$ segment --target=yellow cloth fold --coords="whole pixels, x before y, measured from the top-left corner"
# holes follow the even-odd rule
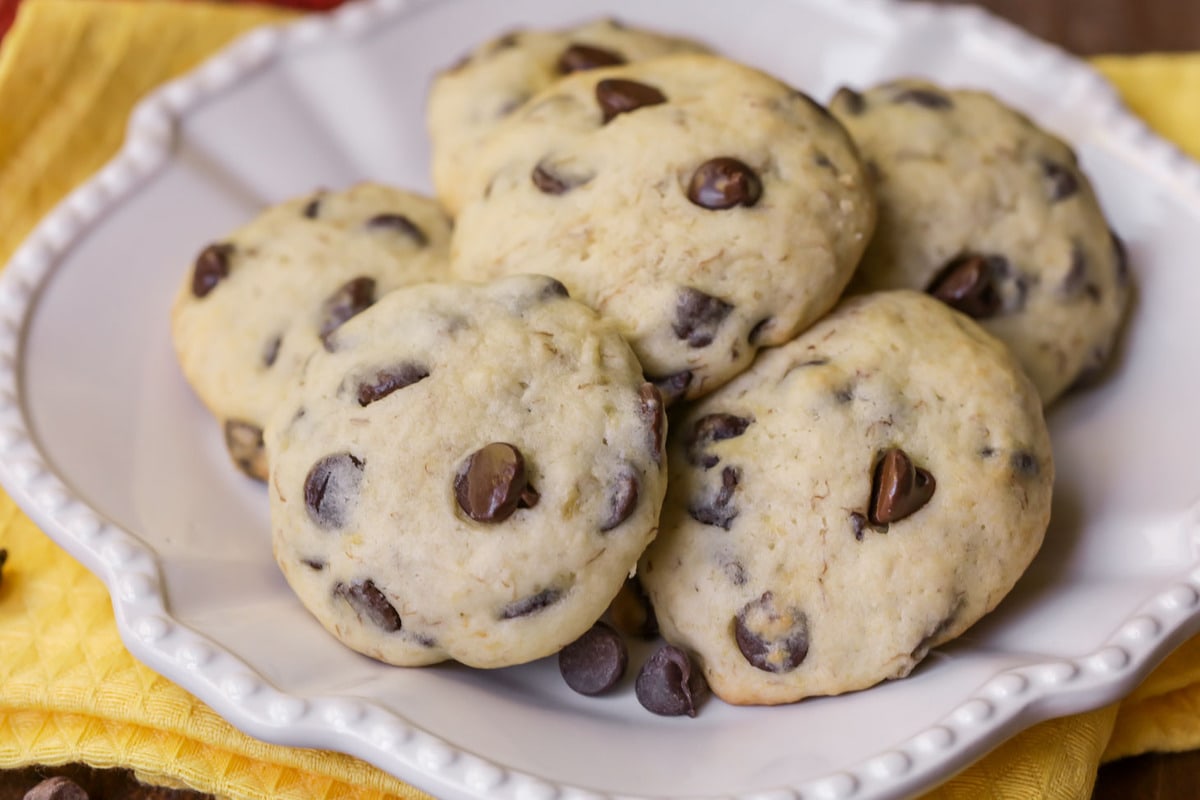
[[[100,767],[129,766],[149,783],[186,786],[240,800],[319,800],[325,798],[414,798],[426,795],[348,755],[267,745],[238,732],[188,693],[135,661],[121,645],[105,587],[43,534],[7,497],[0,494],[0,545],[11,552],[0,586],[0,768],[81,761]],[[2,264],[42,215],[118,150],[132,104],[150,88],[183,72],[251,25],[285,18],[284,12],[249,6],[99,2],[88,0],[27,0],[9,37],[0,45],[0,260]],[[1182,750],[1200,747],[1200,638],[1177,650],[1125,703],[1041,724],[1019,735],[928,795],[932,798],[1087,798],[1102,760],[1153,750]],[[1200,55],[1097,59],[1096,64],[1119,88],[1131,108],[1187,152],[1200,156]]]

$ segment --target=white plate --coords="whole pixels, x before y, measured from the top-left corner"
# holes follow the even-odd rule
[[[758,2],[599,0],[384,0],[252,34],[139,106],[120,157],[68,198],[31,236],[0,277],[0,479],[38,524],[107,583],[124,641],[138,658],[200,697],[239,728],[268,741],[351,752],[438,796],[450,798],[719,797],[893,797],[912,793],[950,775],[1007,737],[1040,719],[1097,707],[1123,696],[1172,647],[1200,628],[1200,485],[1196,307],[1200,304],[1200,170],[1121,109],[1111,89],[1085,66],[979,12],[866,0],[762,0]],[[1140,295],[1115,374],[1103,388],[1060,404],[1050,415],[1060,478],[1048,541],[1031,570],[997,612],[927,661],[912,677],[859,693],[776,708],[735,708],[713,700],[695,720],[657,718],[638,707],[628,679],[615,697],[588,700],[567,690],[552,660],[486,674],[452,666],[396,670],[351,653],[328,637],[291,597],[270,556],[265,492],[230,469],[216,427],[184,384],[172,357],[167,322],[169,299],[196,251],[271,200],[369,177],[427,189],[423,96],[431,75],[478,40],[518,25],[557,25],[602,14],[695,36],[825,98],[841,83],[861,85],[908,72],[991,89],[1073,141],[1132,257]]]

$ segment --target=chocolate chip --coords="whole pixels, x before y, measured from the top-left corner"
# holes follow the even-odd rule
[[[981,448],[979,452],[980,457],[985,458],[990,458],[995,455],[996,451],[992,446],[986,446]]]
[[[360,277],[351,280],[342,286],[324,301],[321,311],[321,324],[319,330],[319,336],[326,350],[333,352],[332,334],[348,320],[372,305],[375,300],[375,280],[368,277]]]
[[[544,288],[539,293],[539,299],[545,300],[569,298],[569,292],[566,286],[560,281],[552,277],[544,276],[545,280]]]
[[[621,525],[633,512],[636,508],[638,503],[640,490],[640,479],[636,471],[630,466],[626,466],[615,479],[609,490],[606,513],[600,527],[600,532],[607,532]]]
[[[678,338],[687,341],[689,347],[697,348],[710,345],[721,324],[733,309],[732,305],[718,298],[691,287],[684,287],[677,293],[673,331]]]
[[[324,560],[316,559],[302,559],[300,562],[314,571],[323,571],[327,565]]]
[[[729,157],[719,157],[707,161],[700,165],[693,174],[689,183],[687,195],[692,204],[711,210],[725,210],[737,206],[752,207],[760,200],[763,190],[762,182],[756,172],[742,161]]]
[[[1130,275],[1130,269],[1127,249],[1123,240],[1115,231],[1110,230],[1110,236],[1114,252],[1117,281],[1120,286],[1128,286]]]
[[[854,398],[853,386],[844,386],[835,390],[833,395],[835,401],[839,404],[849,404]]]
[[[748,342],[752,345],[757,345],[762,337],[770,328],[774,322],[774,317],[766,317],[755,324],[748,333]]]
[[[1037,476],[1040,470],[1037,458],[1031,453],[1024,451],[1018,451],[1013,453],[1010,460],[1013,470],[1024,477],[1032,478]]]
[[[8,559],[8,552],[6,548],[0,548],[0,578],[2,578],[2,570]]]
[[[321,203],[323,198],[320,193],[314,197],[303,207],[302,212],[303,217],[310,219],[315,219],[319,216]]]
[[[393,367],[376,372],[373,380],[360,383],[357,390],[357,399],[360,406],[365,407],[386,397],[396,391],[414,384],[430,376],[429,369],[425,365],[413,362],[405,362]]]
[[[975,319],[986,319],[998,313],[1002,305],[1002,298],[995,284],[994,265],[991,259],[977,254],[967,254],[952,259],[931,281],[925,291],[955,309]]]
[[[543,193],[551,195],[562,195],[579,186],[584,185],[591,180],[592,175],[568,175],[544,159],[536,165],[531,174],[532,183]]]
[[[862,514],[858,512],[851,512],[850,517],[851,525],[856,541],[862,541],[864,537],[864,533],[867,525],[867,518]]]
[[[892,97],[893,103],[903,103],[914,104],[930,110],[945,110],[953,108],[954,103],[948,96],[932,90],[921,88],[909,88],[899,92]]]
[[[872,524],[883,525],[904,519],[922,508],[932,497],[936,488],[936,482],[932,474],[926,470],[915,466],[907,454],[900,448],[892,448],[885,451],[874,468],[869,512],[868,517]]]
[[[367,229],[373,231],[390,231],[412,239],[417,246],[422,247],[428,245],[428,238],[424,231],[405,215],[396,213],[382,213],[369,218],[365,224]]]
[[[694,667],[688,655],[678,647],[668,644],[662,647],[647,660],[641,669],[635,683],[635,693],[640,704],[653,713],[663,716],[696,716],[698,704],[707,692],[707,684],[700,670]]]
[[[578,639],[565,647],[559,652],[558,661],[560,672],[569,687],[580,694],[591,696],[599,695],[613,688],[623,678],[628,662],[628,651],[622,638],[613,628],[602,622],[597,622]]]
[[[809,647],[809,634],[806,614],[796,608],[778,609],[774,601],[773,593],[767,590],[757,599],[748,603],[738,611],[733,620],[734,635],[739,651],[750,664],[760,670],[778,674],[792,671],[805,660]]]
[[[501,609],[500,619],[506,620],[530,615],[538,612],[548,607],[561,599],[564,593],[561,589],[551,587],[508,604]]]
[[[310,519],[319,527],[326,529],[342,528],[347,522],[361,484],[365,462],[349,453],[339,453],[324,457],[311,468],[305,480],[304,491],[305,502]]]
[[[204,298],[214,289],[219,282],[228,276],[231,266],[231,259],[235,251],[235,246],[231,243],[218,243],[207,246],[199,255],[195,261],[192,282],[192,291],[195,297]]]
[[[693,374],[689,369],[674,374],[658,378],[647,376],[649,380],[660,392],[664,404],[669,407],[684,396],[687,392],[693,380]]]
[[[84,789],[65,776],[55,776],[42,781],[25,793],[23,800],[89,800],[89,795]]]
[[[1041,159],[1040,164],[1046,186],[1046,192],[1050,203],[1056,203],[1075,195],[1079,190],[1079,181],[1074,172],[1068,167],[1048,159]]]
[[[269,368],[276,362],[282,342],[282,335],[276,335],[267,341],[264,346],[262,352],[262,362],[264,366]]]
[[[386,597],[371,580],[356,581],[348,585],[340,582],[335,585],[334,594],[343,599],[354,609],[359,618],[368,621],[385,632],[396,632],[401,630],[402,624],[400,616]]]
[[[830,102],[831,105],[841,105],[849,114],[857,116],[862,114],[866,108],[866,100],[862,94],[848,87],[841,87],[836,92]]]
[[[813,159],[814,163],[818,166],[827,169],[833,169],[834,167],[833,162],[824,154],[819,152],[814,154]]]
[[[655,612],[638,578],[635,576],[626,580],[610,604],[607,613],[609,620],[618,631],[626,635],[649,640],[658,634],[658,627]]]
[[[739,437],[744,433],[753,420],[749,418],[727,413],[714,413],[702,417],[695,421],[687,443],[686,453],[689,463],[707,470],[719,463],[719,457],[707,451],[708,446],[714,442]]]
[[[507,443],[493,442],[476,451],[461,465],[454,482],[455,495],[459,506],[470,518],[478,522],[499,523],[509,518],[518,507],[530,508],[536,505],[540,498],[537,492],[529,485],[523,456],[515,446]]]
[[[728,530],[740,511],[730,503],[741,478],[741,468],[727,466],[722,470],[720,487],[716,492],[693,502],[688,508],[689,515],[698,522]]]
[[[626,59],[618,53],[598,47],[575,43],[571,43],[562,53],[557,62],[557,68],[560,74],[568,74],[579,71],[584,71],[609,66],[621,65],[626,63]]]
[[[722,564],[722,569],[728,579],[736,586],[744,585],[748,579],[745,567],[742,563],[734,561],[729,561]]]
[[[266,482],[268,475],[268,467],[262,429],[258,425],[236,420],[226,420],[224,424],[224,437],[227,450],[238,469],[248,476]]]
[[[643,107],[667,103],[667,98],[655,87],[629,80],[612,78],[599,81],[595,88],[595,97],[602,111],[604,124],[619,115],[631,112]]]
[[[665,434],[666,420],[663,397],[658,388],[653,383],[645,382],[639,388],[639,415],[648,431],[649,443],[653,461],[657,465],[661,465],[665,443],[664,438]]]

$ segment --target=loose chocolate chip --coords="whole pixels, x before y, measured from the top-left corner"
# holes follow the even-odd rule
[[[766,317],[755,324],[748,333],[748,342],[752,345],[757,345],[764,334],[770,328],[774,321],[774,317]]]
[[[932,90],[920,88],[911,88],[900,91],[892,97],[893,103],[908,103],[917,105],[927,109],[936,110],[946,110],[954,107],[954,103],[948,96]]]
[[[515,446],[507,443],[493,442],[474,452],[459,469],[454,482],[455,495],[459,506],[470,518],[478,522],[499,523],[509,518],[518,507],[531,508],[537,504],[540,495],[529,485],[523,456]]]
[[[500,619],[506,620],[531,615],[548,607],[561,599],[564,593],[561,589],[551,587],[508,604],[500,610]]]
[[[429,369],[425,365],[413,362],[405,362],[390,368],[378,371],[373,379],[359,384],[357,392],[357,399],[360,406],[365,407],[386,397],[396,391],[414,384],[430,376]]]
[[[303,218],[311,219],[315,219],[319,216],[321,204],[323,198],[320,193],[311,199],[304,207],[302,211]]]
[[[694,423],[692,431],[687,443],[686,453],[689,463],[707,470],[719,463],[719,457],[707,451],[708,446],[714,442],[739,437],[744,433],[753,420],[727,413],[713,413],[700,418]]]
[[[1110,236],[1114,252],[1117,281],[1120,286],[1127,286],[1129,282],[1130,270],[1127,249],[1123,240],[1115,231],[1110,230]]]
[[[565,647],[559,652],[558,661],[560,672],[569,687],[580,694],[591,696],[599,695],[613,688],[623,678],[628,662],[628,651],[622,638],[613,628],[603,622],[597,622],[578,639]]]
[[[551,195],[561,195],[587,183],[591,180],[592,176],[588,175],[569,175],[558,169],[544,159],[536,165],[531,174],[531,181],[541,192]]]
[[[302,563],[314,571],[321,571],[325,569],[327,565],[324,560],[316,559],[302,559]]]
[[[1075,195],[1079,190],[1079,181],[1074,172],[1068,167],[1048,159],[1042,159],[1040,165],[1045,180],[1047,196],[1051,203],[1056,203]]]
[[[739,610],[733,620],[734,633],[737,646],[744,657],[751,665],[761,670],[774,673],[784,673],[792,671],[805,660],[809,647],[809,635],[807,617],[803,612],[795,608],[777,609],[772,592],[767,591],[757,599],[748,603]]]
[[[690,180],[687,195],[692,204],[711,210],[725,210],[736,206],[753,207],[762,196],[763,188],[760,178],[752,168],[740,160],[730,157],[718,157],[705,162],[696,169]]]
[[[638,503],[640,490],[640,479],[636,471],[631,467],[627,466],[616,478],[609,490],[606,513],[600,527],[600,532],[607,532],[621,525],[633,512],[636,508]]]
[[[268,340],[265,344],[262,351],[262,362],[265,367],[271,367],[277,359],[282,341],[282,335],[277,335]]]
[[[687,341],[689,347],[698,348],[711,344],[719,327],[733,309],[732,305],[718,298],[691,287],[684,287],[677,293],[673,331],[678,338]]]
[[[324,301],[321,311],[321,324],[319,330],[319,336],[326,350],[333,352],[332,334],[345,322],[372,305],[375,300],[375,280],[368,277],[360,277],[351,280],[342,286]]]
[[[266,455],[262,429],[258,425],[236,420],[226,420],[224,427],[224,437],[228,453],[238,469],[248,476],[261,481],[267,480],[269,470]]]
[[[856,116],[862,114],[866,108],[866,102],[864,96],[860,93],[848,87],[841,87],[836,92],[830,102],[831,105],[841,105],[848,113]]]
[[[65,776],[55,776],[42,781],[25,793],[23,800],[89,800],[89,795],[84,789]]]
[[[688,508],[689,515],[698,522],[728,530],[740,511],[730,503],[741,478],[741,468],[726,466],[722,471],[720,488],[716,492],[693,502]]]
[[[647,376],[651,382],[660,392],[664,405],[668,407],[685,396],[693,380],[693,373],[688,369],[675,374],[658,378]]]
[[[209,245],[200,253],[195,262],[192,283],[192,291],[195,297],[204,298],[213,290],[220,281],[227,277],[230,271],[232,257],[235,251],[235,246],[231,243],[218,243]]]
[[[626,635],[649,640],[658,634],[658,627],[655,612],[638,578],[635,576],[626,580],[608,607],[608,619],[618,631]]]
[[[319,527],[326,529],[342,528],[347,522],[355,499],[361,484],[365,462],[349,453],[339,453],[327,456],[315,463],[306,477],[304,488],[305,502],[310,519]]]
[[[562,53],[557,62],[557,68],[560,74],[568,74],[579,71],[584,71],[609,66],[621,65],[626,63],[626,59],[618,53],[601,48],[572,42]]]
[[[371,580],[367,579],[350,584],[338,583],[334,588],[335,595],[341,597],[353,608],[360,619],[364,618],[385,632],[396,632],[402,630],[402,621],[396,610],[383,593]]]
[[[1040,470],[1038,461],[1034,455],[1025,451],[1017,451],[1012,454],[1011,459],[1011,463],[1013,470],[1022,476],[1032,478],[1037,476]]]
[[[869,512],[868,516],[871,524],[884,525],[904,519],[922,508],[932,497],[936,488],[936,482],[932,474],[926,470],[915,466],[907,454],[900,448],[892,448],[885,451],[874,468]]]
[[[619,115],[632,112],[643,107],[666,103],[667,99],[663,93],[653,86],[625,79],[604,79],[597,83],[595,89],[595,97],[602,111],[604,124]]]
[[[975,319],[986,319],[998,313],[1002,305],[1002,298],[995,284],[994,265],[991,259],[977,254],[967,254],[952,259],[932,280],[925,291],[955,309]]]
[[[700,670],[694,667],[688,655],[680,648],[667,644],[662,647],[647,660],[641,669],[635,683],[635,693],[640,704],[653,713],[663,716],[696,716],[698,704],[707,692],[707,684]]]
[[[365,224],[367,229],[373,231],[390,231],[409,238],[419,247],[425,247],[428,243],[428,238],[424,231],[405,215],[396,213],[382,213],[368,219]]]

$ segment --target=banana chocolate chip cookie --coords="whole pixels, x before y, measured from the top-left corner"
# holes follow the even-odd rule
[[[830,309],[848,282],[875,224],[873,199],[852,142],[840,124],[809,97],[759,71],[713,56],[687,54],[570,75],[527,103],[490,134],[464,180],[467,198],[452,243],[452,270],[472,280],[529,271],[555,276],[578,298],[615,320],[667,400],[701,397],[749,366],[758,348],[786,342]]]
[[[427,118],[432,148],[432,175],[438,196],[446,207],[456,214],[463,204],[462,177],[485,135],[530,98],[565,75],[594,68],[624,64],[675,53],[704,52],[706,48],[695,42],[627,26],[613,19],[603,19],[563,30],[515,30],[482,45],[460,62],[435,78],[428,95]]]
[[[658,537],[645,554],[638,571],[666,640],[696,655],[715,694],[734,704],[776,704],[855,690],[908,674],[930,649],[959,635],[1003,599],[1039,549],[1049,520],[1054,466],[1038,393],[1003,345],[962,314],[921,293],[896,290],[851,298],[794,342],[762,353],[750,370],[687,410],[673,426],[669,446],[670,480]]]
[[[611,324],[568,296],[559,282],[542,276],[516,276],[485,285],[429,284],[396,290],[331,333],[328,348],[316,351],[265,433],[272,461],[269,489],[275,557],[290,585],[311,613],[342,642],[367,655],[396,665],[420,665],[451,659],[479,668],[514,665],[554,653],[586,632],[606,609],[655,533],[666,481],[663,448],[666,421],[660,395],[644,378],[636,358]]]
[[[879,225],[852,286],[853,292],[903,288],[924,290],[977,320],[1013,350],[1047,405],[1073,384],[1088,381],[1105,365],[1130,297],[1130,277],[1122,244],[1111,231],[1071,148],[992,96],[978,91],[950,91],[922,81],[901,79],[860,93],[844,88],[831,100],[831,109],[850,131],[873,175],[879,206]]]
[[[341,191],[320,192],[270,208],[249,223],[200,252],[173,302],[172,335],[183,373],[202,401],[223,425],[226,443],[236,466],[249,475],[265,481],[268,469],[262,434],[263,426],[313,349],[326,346],[337,327],[391,288],[445,277],[450,222],[433,200],[377,184],[364,183]]]

